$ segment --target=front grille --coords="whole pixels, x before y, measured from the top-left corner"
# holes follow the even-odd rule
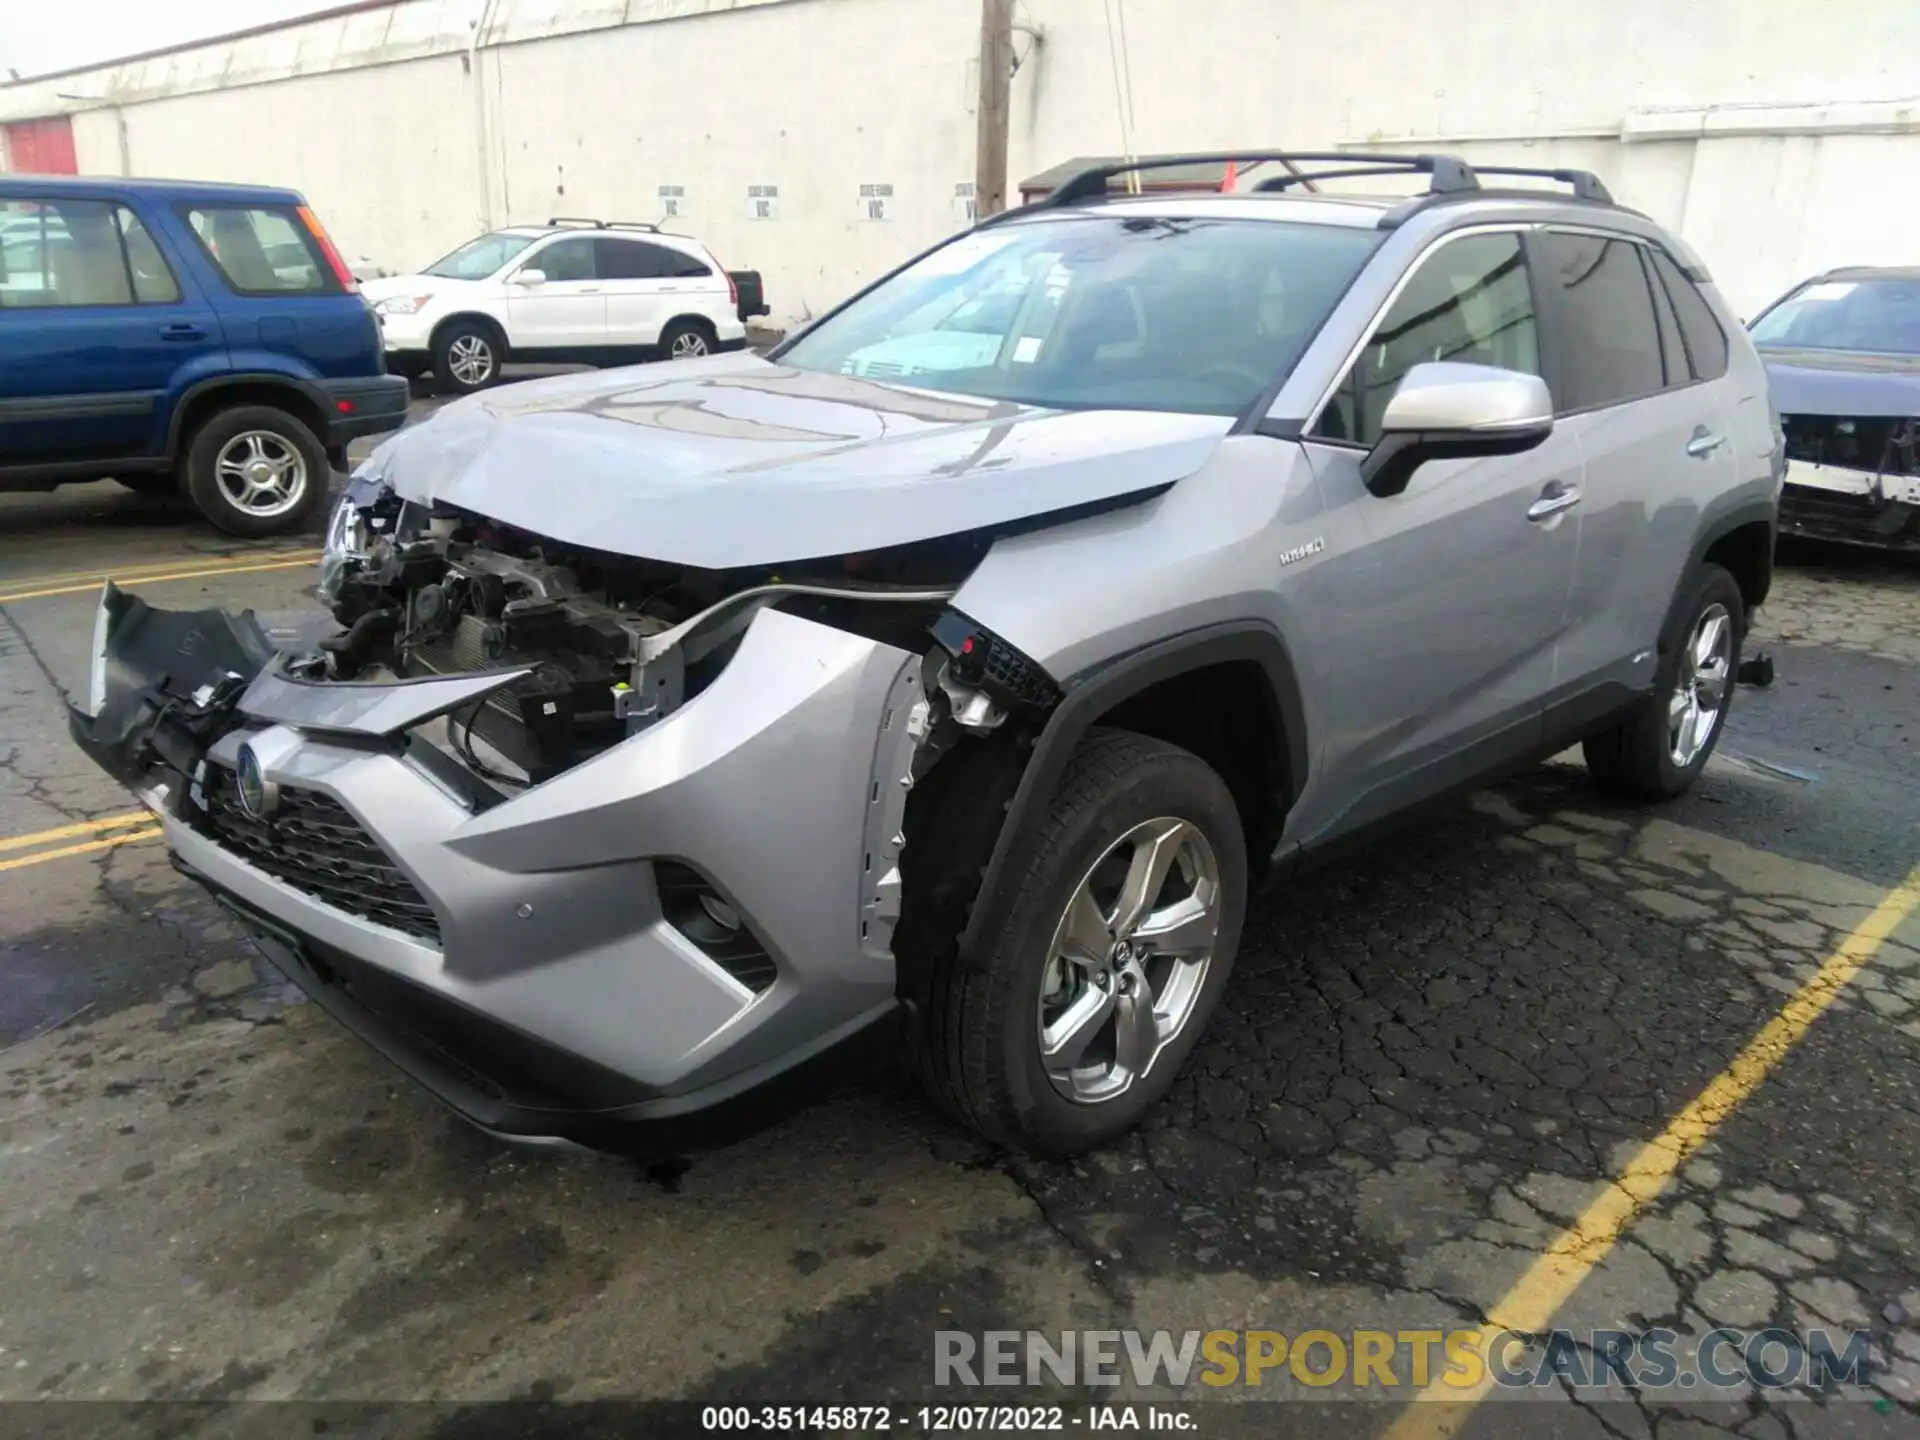
[[[203,783],[205,810],[197,826],[256,868],[333,907],[438,945],[441,939],[437,917],[418,890],[352,814],[332,798],[317,791],[281,787],[278,806],[268,822],[252,819],[240,806],[234,771],[210,764]]]

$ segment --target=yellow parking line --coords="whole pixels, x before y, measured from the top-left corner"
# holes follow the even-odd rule
[[[129,833],[111,836],[103,839],[0,861],[0,872],[22,868],[58,859],[102,851],[114,847],[158,837],[163,833],[160,827],[155,826]]]
[[[1480,1355],[1504,1332],[1538,1333],[1547,1330],[1555,1314],[1583,1280],[1604,1260],[1631,1222],[1650,1204],[1679,1167],[1759,1086],[1892,933],[1920,904],[1920,868],[1918,864],[1842,942],[1792,998],[1661,1132],[1638,1151],[1623,1170],[1491,1309],[1480,1331]],[[1435,1379],[1382,1435],[1381,1440],[1445,1440],[1458,1434],[1493,1384],[1485,1375],[1477,1386],[1457,1388]],[[1421,1404],[1417,1401],[1452,1401],[1448,1404]]]
[[[152,814],[144,809],[89,821],[74,823],[39,832],[0,839],[0,851],[24,849],[99,831],[119,829],[138,824],[150,823]]]
[[[115,568],[100,568],[17,577],[12,584],[24,586],[41,586],[71,582],[134,579],[146,573],[187,567],[218,566],[258,559],[278,560],[311,557],[317,560],[322,552],[312,546],[289,550],[255,549],[241,554],[196,556],[191,553],[159,557],[144,563],[131,563]]]
[[[147,563],[22,577],[13,581],[13,585],[38,587],[75,582],[114,580],[136,581],[146,574],[188,567],[219,567],[251,560],[290,560],[304,558],[320,559],[322,551],[309,547],[295,550],[262,549],[243,554],[197,557],[191,554],[157,558]]]
[[[173,572],[109,578],[127,579],[129,583],[148,584],[305,567],[315,563],[311,557],[299,559],[223,566]],[[17,592],[0,593],[0,604],[99,591],[106,576],[90,582]]]

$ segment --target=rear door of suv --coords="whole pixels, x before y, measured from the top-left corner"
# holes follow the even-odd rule
[[[650,347],[657,344],[667,323],[680,314],[711,315],[716,296],[724,309],[729,291],[727,278],[705,260],[668,245],[624,236],[602,236],[598,240],[601,274],[606,277],[608,342],[619,347]]]
[[[384,373],[384,355],[377,323],[356,284],[306,208],[290,195],[287,200],[188,200],[175,209],[213,278],[212,292],[236,370],[258,369],[324,380],[364,378]]]
[[[1577,437],[1585,457],[1579,548],[1556,672],[1556,696],[1570,705],[1606,706],[1619,698],[1620,688],[1645,689],[1657,667],[1656,642],[1685,567],[1704,504],[1735,487],[1735,465],[1725,387],[1726,342],[1708,310],[1706,331],[1696,328],[1693,361],[1664,272],[1679,273],[1663,250],[1642,239],[1600,229],[1554,225],[1535,230],[1530,242],[1543,302],[1549,384],[1555,398],[1557,431]],[[1695,291],[1681,299],[1705,307]],[[1716,357],[1708,335],[1719,338]]]
[[[226,352],[221,323],[174,246],[162,216],[146,211],[129,195],[34,194],[29,188],[9,187],[0,198],[0,468],[158,456],[163,447],[167,398],[198,374],[224,370]]]

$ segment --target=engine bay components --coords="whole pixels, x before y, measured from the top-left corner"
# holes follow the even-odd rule
[[[367,675],[419,679],[524,667],[526,674],[449,716],[449,735],[463,761],[490,777],[535,785],[669,716],[713,682],[760,609],[774,607],[919,652],[953,625],[944,606],[986,547],[984,537],[961,536],[885,552],[810,562],[781,571],[711,571],[560,545],[482,518],[404,502],[376,483],[354,482],[330,525],[321,592],[345,631],[289,665],[296,673],[340,681]],[[956,722],[978,733],[995,728],[1010,703],[1030,699],[1034,685],[1007,687],[1019,657],[982,637],[978,653],[956,650],[951,684],[942,684]],[[504,775],[475,751],[476,738],[518,774]]]

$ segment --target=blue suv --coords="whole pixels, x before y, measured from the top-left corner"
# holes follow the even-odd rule
[[[353,276],[302,197],[292,190],[189,182],[0,175],[0,491],[32,490],[109,476],[141,494],[184,490],[212,523],[232,534],[255,538],[301,528],[326,500],[330,468],[345,469],[350,440],[399,427],[409,399],[404,377],[386,375],[379,327]]]

